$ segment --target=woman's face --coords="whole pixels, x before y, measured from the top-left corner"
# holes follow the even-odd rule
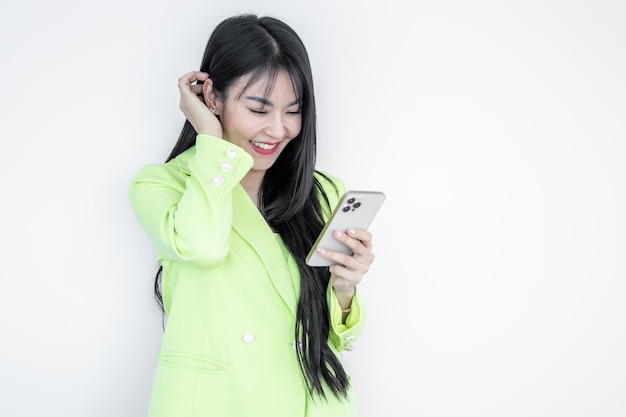
[[[300,104],[288,73],[281,70],[278,74],[271,92],[267,95],[267,78],[263,77],[244,89],[249,76],[242,77],[230,87],[225,102],[218,103],[218,110],[222,121],[224,139],[242,148],[252,156],[254,161],[252,171],[265,171],[270,168],[290,141],[300,133],[302,124],[302,116],[300,110]]]

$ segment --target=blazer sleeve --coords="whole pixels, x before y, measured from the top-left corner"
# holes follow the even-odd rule
[[[348,314],[345,323],[342,322],[342,309],[332,288],[332,283],[329,283],[327,291],[327,299],[330,311],[330,325],[329,338],[331,342],[338,351],[347,350],[353,350],[358,339],[363,329],[365,317],[365,309],[357,288],[351,303],[351,310]]]
[[[253,165],[252,157],[241,148],[220,138],[202,134],[197,136],[195,146],[172,160],[165,164],[151,164],[140,169],[131,182],[129,189],[129,198],[137,219],[161,258],[201,266],[209,266],[222,260],[228,252],[230,231],[232,223],[232,192]]]

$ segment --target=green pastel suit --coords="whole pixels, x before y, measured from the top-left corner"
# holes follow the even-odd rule
[[[304,384],[297,360],[294,337],[295,315],[299,292],[299,272],[295,262],[278,235],[272,231],[239,182],[252,166],[252,157],[242,149],[224,140],[206,135],[198,135],[196,145],[167,163],[144,166],[134,177],[129,189],[131,204],[142,227],[157,251],[159,264],[163,266],[162,287],[167,323],[162,343],[149,412],[150,417],[344,417],[357,415],[354,393],[350,391],[348,400],[339,400],[327,389],[327,400],[310,396]],[[331,327],[328,344],[335,353],[352,348],[362,329],[365,310],[357,293],[344,325],[340,306],[329,284],[327,292]],[[339,192],[320,176],[333,208],[344,189],[343,182],[333,178]]]

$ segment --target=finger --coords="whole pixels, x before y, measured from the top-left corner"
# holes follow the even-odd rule
[[[178,88],[188,88],[197,81],[201,81],[203,82],[207,80],[209,76],[208,73],[203,72],[199,71],[193,71],[181,76],[178,80]]]
[[[323,247],[319,247],[316,249],[316,253],[323,257],[328,259],[338,264],[345,265],[348,263],[352,262],[354,258],[350,255],[343,253],[330,250]]]
[[[371,263],[370,259],[373,259],[373,254],[370,256],[355,257],[341,252],[334,251],[320,247],[315,251],[320,255],[332,261],[337,265],[351,271],[355,271],[363,273],[367,272]]]
[[[331,276],[335,276],[339,278],[344,279],[351,282],[360,282],[364,274],[366,274],[369,270],[368,265],[360,264],[358,269],[353,269],[343,265],[339,264],[335,264],[330,267],[329,270],[331,272]]]
[[[353,228],[355,229],[348,229],[346,232],[349,236],[362,242],[368,249],[372,250],[372,234],[368,231],[363,229],[359,229]]]
[[[204,103],[203,90],[203,84],[191,84],[196,81],[203,80],[209,80],[207,73],[196,71],[188,73],[179,78],[178,85],[180,92],[180,107],[187,116],[187,114],[184,109],[197,102]]]
[[[199,81],[203,82],[209,79],[209,75],[207,72],[199,71],[195,71],[196,80]]]
[[[364,242],[352,237],[348,234],[342,232],[336,229],[333,233],[334,238],[349,248],[356,256],[360,256],[368,260],[374,256],[371,256],[371,251],[365,243],[369,243],[370,248],[371,246],[371,242]],[[361,233],[362,237],[367,238],[368,234],[371,239],[371,236],[367,231],[365,234]],[[356,235],[356,229],[349,229],[349,231],[355,232],[354,234]]]
[[[195,85],[191,85],[190,88],[193,93],[197,95],[202,95],[203,93],[203,88],[201,84],[193,84]]]

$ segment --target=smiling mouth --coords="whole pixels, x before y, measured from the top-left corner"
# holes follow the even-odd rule
[[[262,149],[267,150],[271,150],[277,147],[278,146],[278,142],[273,144],[260,142],[250,141],[253,145]]]
[[[278,146],[279,142],[273,143],[258,142],[250,140],[249,142],[251,143],[253,149],[258,153],[264,155],[268,155],[274,153],[278,148]]]

